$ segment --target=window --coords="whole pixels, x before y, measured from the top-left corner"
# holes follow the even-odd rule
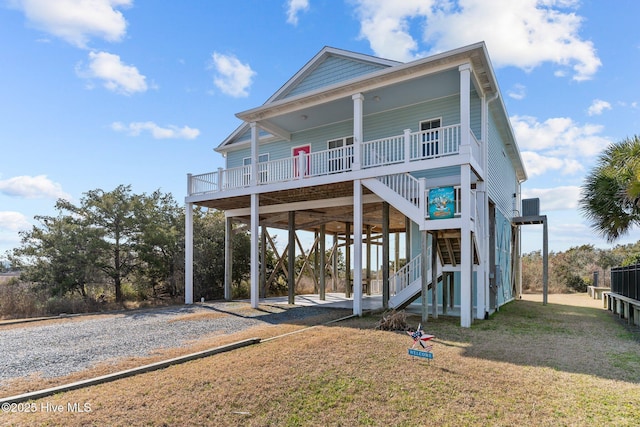
[[[263,163],[267,163],[269,160],[269,153],[259,155],[258,160],[258,169],[259,183],[266,183],[268,178],[267,169],[266,165],[260,165]],[[251,178],[251,168],[244,168],[243,173],[243,184],[246,186],[250,184]],[[243,166],[249,166],[253,163],[251,157],[244,157],[243,160]]]
[[[329,172],[339,172],[350,169],[353,161],[353,148],[354,138],[350,136],[327,141],[328,149],[333,151],[329,151]]]
[[[425,157],[434,156],[438,155],[439,131],[438,129],[441,127],[441,118],[437,118],[420,122],[420,131],[424,133],[422,133],[422,156]]]

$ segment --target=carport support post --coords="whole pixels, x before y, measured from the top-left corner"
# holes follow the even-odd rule
[[[225,300],[230,301],[232,297],[231,287],[233,278],[232,274],[233,264],[233,219],[230,217],[226,217],[225,220],[225,264],[224,287],[224,296]]]
[[[332,291],[336,293],[339,278],[338,265],[338,252],[339,242],[338,233],[334,233],[333,237],[332,264]]]
[[[326,273],[325,275],[326,267],[326,225],[322,224],[320,227],[319,256],[319,269],[320,267],[319,276],[319,296],[320,300],[325,300],[326,284]]]
[[[544,216],[543,221],[543,305],[547,305],[548,299],[548,227],[547,223],[546,216]]]
[[[365,280],[367,284],[367,295],[371,295],[371,225],[366,225],[366,276]]]
[[[350,249],[351,241],[351,223],[347,222],[345,224],[345,288],[345,298],[351,298],[351,247]]]
[[[266,272],[266,259],[267,251],[266,247],[267,243],[266,235],[267,233],[266,226],[262,225],[261,228],[261,237],[260,250],[261,254],[260,263],[260,298],[266,298],[266,279],[267,281]]]
[[[251,235],[251,287],[250,291],[251,303],[252,308],[258,308],[259,304],[259,238],[260,240],[259,231],[259,195],[256,193],[251,194],[251,221],[250,219],[251,229],[250,231]]]
[[[437,269],[438,261],[438,248],[437,231],[431,234],[432,241],[431,268],[431,277],[432,299],[432,316],[434,319],[438,319],[437,288],[437,279],[438,273]]]
[[[185,304],[193,304],[193,203],[186,203],[185,216]]]
[[[421,286],[421,295],[422,317],[422,323],[426,323],[428,320],[428,277],[427,279],[428,271],[428,264],[429,260],[428,253],[428,231],[421,231]]]
[[[382,206],[382,270],[383,290],[382,303],[384,309],[388,309],[388,305],[390,296],[389,273],[389,259],[390,253],[389,230],[389,224],[390,218],[389,203],[383,201]]]
[[[362,193],[362,188],[360,180],[354,180],[354,285],[353,308],[353,314],[361,317],[363,313],[362,304],[363,293],[362,284],[362,271],[363,247],[362,243],[363,231],[363,216]]]
[[[296,243],[295,234],[295,211],[289,211],[288,214],[288,280],[288,304],[292,305],[295,304],[295,247]]]

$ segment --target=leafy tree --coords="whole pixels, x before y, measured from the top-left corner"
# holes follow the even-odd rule
[[[114,285],[116,301],[120,303],[123,299],[122,288],[123,281],[138,268],[138,259],[136,251],[139,243],[139,237],[142,232],[140,223],[136,217],[136,212],[140,209],[141,197],[131,194],[131,186],[121,185],[109,193],[99,189],[88,191],[80,201],[80,205],[76,206],[69,202],[64,200],[57,202],[61,207],[76,216],[86,227],[93,226],[101,233],[101,239],[103,243],[103,253],[98,264],[99,268],[110,278]]]
[[[194,211],[194,240],[193,244],[194,268],[194,297],[203,297],[208,300],[213,299],[220,299],[224,297],[225,254],[224,250],[225,228],[225,220],[224,213],[220,211],[197,208]],[[238,286],[249,277],[250,269],[250,237],[247,231],[236,226],[233,235],[233,274],[233,285]]]
[[[154,296],[157,296],[157,286],[164,283],[170,296],[175,297],[178,293],[178,283],[183,281],[184,275],[184,210],[176,203],[171,194],[163,194],[158,190],[149,196],[140,196],[136,211],[136,216],[141,232],[137,247],[137,252],[143,267],[138,270],[138,280],[142,283],[147,283],[152,290]]]
[[[12,263],[22,269],[22,279],[33,282],[49,289],[50,293],[54,295],[63,295],[68,292],[77,292],[84,297],[87,297],[86,284],[96,280],[96,266],[99,262],[100,254],[104,249],[99,230],[84,225],[74,217],[62,214],[62,207],[58,203],[57,208],[60,213],[57,217],[43,216],[37,216],[36,220],[40,222],[40,226],[34,226],[31,231],[21,233],[22,237],[22,246],[14,250],[11,259]]]
[[[582,187],[581,209],[596,231],[610,242],[614,241],[626,233],[634,226],[640,225],[640,137],[636,136],[623,140],[608,147],[599,158],[595,168],[588,174]]]

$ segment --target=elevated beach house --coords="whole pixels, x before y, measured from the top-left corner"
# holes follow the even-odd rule
[[[330,265],[325,258],[327,236],[342,240],[347,256],[347,294],[353,298],[353,314],[362,314],[364,293],[371,293],[367,250],[375,234],[382,249],[382,306],[396,309],[421,300],[423,317],[440,313],[459,315],[461,327],[469,327],[474,319],[483,319],[519,293],[519,230],[512,218],[520,216],[521,184],[527,176],[484,42],[404,63],[328,47],[324,48],[261,106],[235,114],[244,122],[215,149],[226,158],[226,168],[199,175],[188,175],[186,230],[186,303],[193,303],[193,206],[199,205],[224,211],[227,219],[227,238],[225,295],[230,299],[232,222],[247,224],[251,236],[250,303],[257,308],[265,276],[260,264],[266,228],[288,230],[288,269],[292,272],[296,246],[295,231],[314,231],[320,265]],[[389,241],[400,232],[404,236],[406,265],[400,269],[390,269]],[[318,268],[319,296],[324,299],[325,268]],[[294,284],[289,284],[290,303],[294,302]]]

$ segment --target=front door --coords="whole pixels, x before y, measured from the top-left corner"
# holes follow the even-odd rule
[[[293,167],[294,173],[294,177],[305,176],[309,175],[310,171],[310,155],[311,149],[310,145],[305,145],[292,148]],[[307,162],[301,163],[301,156],[303,155]]]

